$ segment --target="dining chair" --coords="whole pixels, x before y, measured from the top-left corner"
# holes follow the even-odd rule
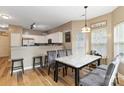
[[[90,73],[86,75],[81,79],[80,80],[80,85],[83,86],[111,86],[116,85],[115,81],[117,73],[118,73],[118,69],[120,62],[120,57],[118,56],[112,61],[113,62],[108,65],[106,71],[105,68],[102,68],[98,67],[94,70],[90,72]]]
[[[66,50],[57,50],[58,56],[59,57],[65,57],[66,55]]]
[[[55,75],[55,60],[57,57],[57,52],[55,51],[47,51],[48,61],[48,76],[50,74],[51,68],[54,72]],[[60,64],[58,66],[59,70],[63,68],[64,69],[64,66]],[[64,71],[63,72],[63,77],[64,75]]]
[[[72,55],[72,49],[66,49],[66,56],[68,56]]]
[[[120,68],[121,62],[120,57],[122,56],[120,54],[118,55],[113,59],[112,64],[113,62],[116,66],[116,72],[115,70],[116,76],[116,78],[118,85],[119,83],[118,73]],[[103,64],[97,67],[98,69],[107,70],[108,66],[108,65]],[[119,64],[120,64],[120,65],[119,66]]]
[[[72,55],[72,49],[66,49],[66,56],[68,56]],[[68,67],[65,67],[66,71],[67,71]],[[73,73],[73,69],[72,67],[72,71]],[[67,76],[67,72],[66,73]]]
[[[85,76],[81,79],[80,80],[80,86],[109,86],[111,78],[113,74],[115,68],[115,64],[112,63],[108,66],[107,71],[102,70],[98,69],[96,69],[91,72]]]
[[[58,55],[58,59],[59,57],[63,57],[67,56],[67,53],[65,49],[61,50],[57,50]],[[67,76],[67,66],[64,66],[63,71],[63,78],[66,74]]]
[[[102,59],[102,55],[100,54],[95,50],[91,50],[90,53],[90,55],[100,56]],[[97,64],[97,62],[95,63],[93,63],[89,65],[89,68],[96,68]]]

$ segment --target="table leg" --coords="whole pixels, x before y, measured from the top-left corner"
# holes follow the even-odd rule
[[[65,66],[65,73],[66,71],[65,75],[67,76],[67,72],[68,68],[69,67]]]
[[[98,59],[98,67],[100,64],[100,60],[102,59]]]
[[[58,80],[58,62],[56,60],[55,66],[54,79],[55,82],[59,81]]]
[[[80,78],[79,73],[79,69],[77,68],[75,68],[75,85],[78,86],[79,84],[79,78],[80,80],[79,76]]]
[[[33,69],[35,69],[35,58],[33,58]]]

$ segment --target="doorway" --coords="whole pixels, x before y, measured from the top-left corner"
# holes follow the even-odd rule
[[[7,57],[9,57],[9,36],[7,32],[0,32],[0,58]]]

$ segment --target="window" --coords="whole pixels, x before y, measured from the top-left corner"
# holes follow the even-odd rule
[[[104,28],[93,29],[91,35],[91,50],[95,50],[96,51],[100,54],[101,54],[103,58],[106,58],[107,54],[107,31],[106,27],[102,27]]]
[[[83,55],[86,54],[86,39],[87,41],[86,36],[84,33],[80,32],[78,32],[76,38],[76,50],[75,54]]]
[[[114,32],[114,56],[118,55],[120,53],[124,53],[124,22],[120,24],[119,23],[116,27],[115,25]]]

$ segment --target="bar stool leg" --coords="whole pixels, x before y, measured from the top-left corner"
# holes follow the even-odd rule
[[[50,73],[50,65],[48,68],[48,76]]]
[[[46,55],[45,58],[45,66],[48,67],[48,60]]]
[[[63,66],[63,78],[65,75],[65,68]]]
[[[11,75],[12,77],[13,73],[14,62],[12,62],[11,71]]]
[[[65,75],[67,75],[67,72],[68,68],[69,67],[65,66],[65,73],[66,71]]]
[[[23,60],[21,61],[22,69],[23,74],[24,72]]]
[[[33,69],[35,69],[35,58],[33,58]]]
[[[42,56],[40,59],[40,66],[42,69]]]

